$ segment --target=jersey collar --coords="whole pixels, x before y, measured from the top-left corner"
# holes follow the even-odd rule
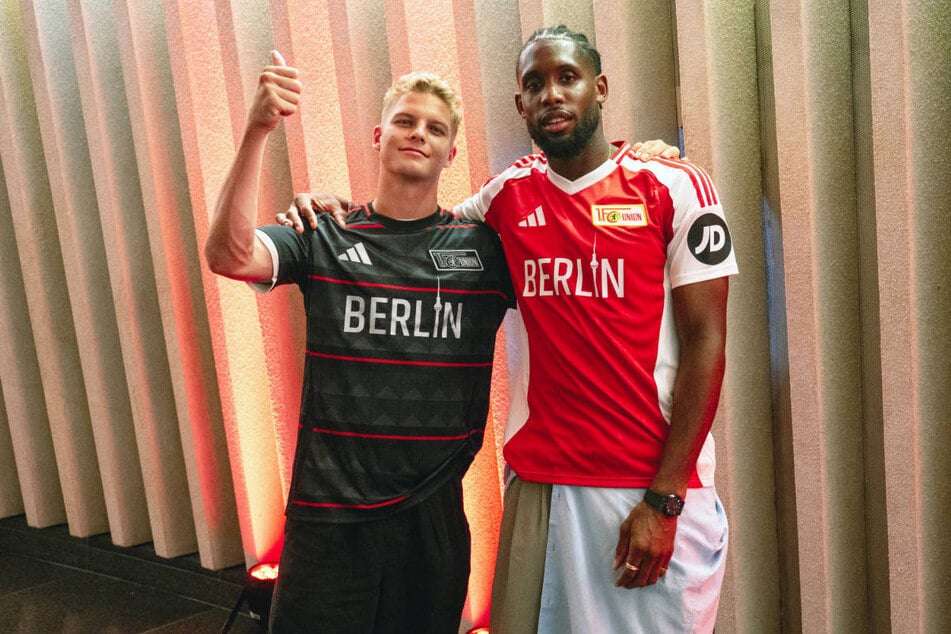
[[[547,171],[548,177],[552,184],[566,193],[572,195],[598,182],[613,172],[618,166],[630,147],[628,143],[623,141],[616,141],[612,143],[617,149],[610,157],[599,166],[590,172],[572,181],[554,172],[549,163]]]
[[[388,230],[410,233],[445,223],[447,212],[440,207],[436,208],[435,212],[427,216],[411,220],[400,220],[378,213],[370,201],[366,206],[368,212],[368,220],[379,224]]]

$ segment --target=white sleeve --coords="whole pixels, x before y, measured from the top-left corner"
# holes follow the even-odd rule
[[[668,261],[670,282],[672,287],[733,275],[738,271],[732,239],[716,189],[706,172],[698,166],[683,161],[673,173],[667,182],[674,206],[673,227],[673,237],[668,246]]]
[[[503,189],[508,181],[524,177],[530,174],[534,160],[534,156],[528,156],[520,159],[501,172],[495,175],[482,186],[479,191],[453,208],[453,215],[457,218],[480,222],[485,222],[485,217],[495,198]]]
[[[464,201],[453,207],[452,211],[454,218],[480,222],[484,222],[488,205],[483,203],[485,199],[482,195],[485,185],[481,190]]]
[[[271,256],[272,266],[272,276],[270,282],[246,282],[255,292],[263,294],[272,290],[276,285],[279,269],[279,260],[276,247],[272,239],[264,232],[259,230],[255,230],[256,239],[260,240],[268,250]]]

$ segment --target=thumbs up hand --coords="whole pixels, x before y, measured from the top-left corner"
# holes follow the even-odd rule
[[[267,132],[273,131],[284,117],[294,114],[299,106],[302,87],[298,69],[287,65],[282,55],[277,51],[271,51],[271,65],[265,67],[260,76],[248,117],[248,127],[262,129]]]

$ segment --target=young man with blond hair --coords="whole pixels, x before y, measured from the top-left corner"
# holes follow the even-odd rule
[[[381,160],[377,192],[373,200],[350,211],[342,228],[329,217],[301,232],[281,226],[256,227],[259,176],[267,135],[300,104],[301,85],[296,71],[277,54],[262,74],[239,150],[218,201],[205,250],[209,266],[215,273],[250,282],[264,291],[284,283],[296,283],[303,293],[307,322],[307,348],[299,430],[286,513],[285,542],[271,612],[272,632],[457,632],[468,586],[470,543],[460,481],[481,445],[486,421],[496,330],[514,298],[499,239],[487,226],[456,220],[436,202],[439,177],[456,156],[454,143],[461,117],[454,89],[435,74],[413,73],[399,78],[385,95],[380,125],[373,128],[372,145]]]

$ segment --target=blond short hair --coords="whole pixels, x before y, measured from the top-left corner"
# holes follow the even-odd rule
[[[442,100],[448,107],[450,111],[450,123],[452,136],[456,134],[462,119],[461,105],[457,93],[448,82],[435,73],[429,72],[412,72],[399,77],[386,92],[383,99],[382,112],[384,116],[404,94],[411,92],[433,95]]]

